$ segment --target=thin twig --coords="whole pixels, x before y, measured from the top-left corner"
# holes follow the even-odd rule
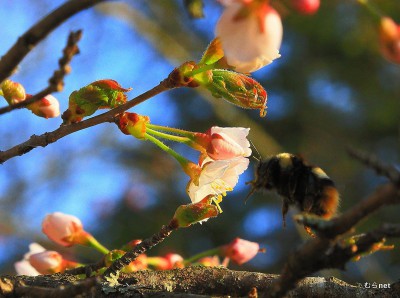
[[[10,76],[18,65],[27,54],[42,40],[53,30],[56,28],[69,18],[75,14],[105,0],[72,0],[65,3],[42,19],[34,25],[27,31],[23,35],[19,37],[17,41],[0,60],[0,83]]]
[[[91,276],[91,273],[105,267],[104,257],[99,262],[92,264],[84,266],[66,270],[63,273],[71,275],[79,275],[84,274],[88,277]]]
[[[367,166],[371,168],[377,172],[377,174],[385,176],[391,180],[395,185],[400,185],[400,171],[395,168],[394,166],[386,164],[378,159],[375,155],[367,153],[367,152],[356,149],[352,147],[348,147],[347,150],[349,155],[357,159]]]
[[[82,31],[78,30],[70,33],[68,39],[67,44],[63,51],[63,56],[59,60],[59,69],[54,71],[53,75],[49,80],[49,85],[44,89],[38,93],[26,100],[15,104],[0,108],[0,115],[11,111],[15,109],[21,108],[25,107],[34,102],[54,92],[59,92],[63,90],[64,84],[63,79],[66,74],[70,73],[70,68],[69,64],[74,55],[79,54],[79,49],[77,45],[82,35]]]
[[[352,251],[348,246],[340,250],[340,240],[338,236],[347,233],[356,224],[372,212],[387,204],[400,203],[400,194],[398,188],[392,184],[388,184],[379,188],[370,196],[365,200],[359,203],[342,215],[327,222],[323,222],[318,228],[318,233],[319,237],[308,241],[294,253],[289,256],[281,275],[273,287],[273,290],[269,293],[268,297],[283,297],[291,290],[295,288],[298,281],[308,275],[325,268],[338,267],[343,267],[345,263],[353,257],[367,250],[372,244],[380,241],[384,236],[393,237],[398,235],[399,227],[387,226],[367,234],[358,240],[357,245],[359,246],[356,251]],[[339,262],[338,254],[346,256],[343,260]],[[304,217],[306,221],[308,217]],[[331,254],[337,254],[336,256]]]
[[[0,151],[0,164],[14,157],[23,155],[36,148],[37,147],[44,147],[51,143],[53,143],[62,138],[77,131],[78,131],[103,123],[110,122],[114,122],[114,117],[119,114],[125,111],[158,94],[173,88],[169,79],[165,79],[153,88],[145,92],[124,104],[117,107],[105,113],[78,123],[60,126],[59,128],[51,132],[48,132],[38,136],[36,135],[31,136],[30,139],[5,151]]]
[[[155,234],[150,238],[145,239],[137,245],[130,251],[126,253],[120,258],[113,263],[103,274],[104,277],[109,277],[112,275],[116,276],[124,266],[129,265],[133,261],[141,254],[145,252],[161,242],[167,237],[175,230],[179,227],[172,220],[167,226],[163,226],[159,232]]]

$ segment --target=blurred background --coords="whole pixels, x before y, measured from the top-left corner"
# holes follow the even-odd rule
[[[345,148],[348,144],[374,153],[386,162],[400,166],[400,67],[383,59],[379,52],[377,25],[369,13],[355,1],[322,1],[320,10],[313,16],[300,15],[291,10],[285,1],[272,1],[284,21],[284,38],[280,59],[253,74],[268,92],[268,115],[260,119],[258,111],[242,110],[197,89],[180,89],[160,94],[132,110],[149,116],[153,124],[166,125],[196,131],[206,131],[211,125],[251,127],[250,138],[263,157],[282,152],[299,153],[312,164],[320,165],[336,183],[341,195],[341,211],[346,210],[364,198],[385,180],[347,156]],[[103,124],[72,134],[44,148],[38,148],[21,157],[16,157],[0,165],[0,274],[14,274],[13,262],[21,259],[31,242],[37,242],[49,249],[55,249],[82,262],[95,262],[101,255],[80,247],[61,249],[50,242],[41,232],[41,221],[47,213],[58,211],[75,215],[81,219],[85,228],[109,248],[116,248],[131,240],[149,237],[171,218],[177,206],[190,202],[185,190],[188,178],[181,170],[177,162],[153,145],[122,134],[114,124]],[[181,1],[111,1],[80,13],[59,27],[27,56],[12,79],[23,84],[28,93],[34,94],[45,87],[56,66],[71,30],[83,29],[83,38],[79,44],[81,52],[71,63],[72,73],[66,77],[64,91],[54,95],[60,100],[62,112],[67,108],[70,93],[96,80],[108,78],[116,80],[124,87],[134,88],[127,96],[132,98],[156,85],[176,66],[187,60],[198,60],[209,42],[214,38],[214,27],[223,9],[215,0],[205,0],[204,19],[190,19]],[[282,200],[273,192],[256,193],[245,205],[244,200],[250,188],[244,183],[253,179],[254,160],[249,169],[242,175],[237,187],[222,201],[223,214],[207,223],[178,231],[148,254],[153,255],[175,252],[185,257],[230,242],[235,236],[258,242],[267,250],[249,263],[232,269],[279,273],[288,253],[305,241],[304,231],[291,220],[294,210],[289,213],[286,229],[282,228],[281,209]],[[65,1],[56,0],[26,0],[22,1],[4,1],[0,10],[0,54],[4,54],[20,35],[41,18]],[[317,275],[337,277],[352,283],[374,282],[388,283],[396,281],[400,273],[400,241],[389,240],[397,246],[393,251],[379,252],[348,265],[346,271],[323,271]],[[5,150],[26,140],[32,135],[55,130],[62,122],[60,118],[46,120],[35,116],[29,110],[18,110],[0,117],[0,150]],[[362,232],[386,222],[399,222],[400,205],[380,210],[359,225],[356,232]],[[396,0],[375,0],[373,4],[396,21],[400,22],[400,7]],[[197,152],[172,143],[173,148],[192,160],[197,160]]]

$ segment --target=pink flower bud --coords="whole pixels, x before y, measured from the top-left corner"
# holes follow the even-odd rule
[[[1,84],[0,88],[2,92],[4,97],[9,104],[15,104],[23,101],[26,99],[26,95],[24,87],[19,83],[11,81],[12,80],[7,79]]]
[[[310,15],[315,13],[318,11],[320,4],[320,0],[292,0],[292,3],[291,3],[294,9],[298,12],[302,14],[306,14]]]
[[[45,217],[42,223],[42,230],[45,235],[50,239],[56,243],[67,247],[71,246],[75,244],[83,244],[88,234],[84,230],[81,221],[77,217],[70,215],[65,214],[58,212],[54,212],[56,213],[49,214]]]
[[[390,61],[395,63],[400,64],[400,25],[394,22],[392,18],[386,17],[382,17],[380,24],[380,45],[381,51],[383,56]]]
[[[19,275],[36,276],[40,274],[34,267],[30,264],[29,259],[31,255],[45,251],[45,248],[44,248],[40,245],[36,243],[31,243],[29,246],[29,252],[25,254],[23,259],[22,260],[15,263],[14,266],[17,273]]]
[[[34,114],[40,117],[46,118],[54,118],[59,116],[60,114],[60,108],[58,100],[53,96],[52,95],[48,95],[43,98],[29,105],[28,106],[27,108],[31,110]]]
[[[270,63],[275,59],[280,57],[279,50],[283,32],[281,19],[278,13],[265,2],[245,1],[225,1],[227,5],[216,26],[215,35],[220,38],[225,55],[228,64],[234,67],[236,71],[246,73],[255,71]]]
[[[42,252],[30,255],[29,260],[30,264],[41,274],[50,274],[60,272],[64,270],[65,269],[63,265],[63,258],[58,252],[54,251],[46,251]]]
[[[150,119],[148,116],[144,116],[134,113],[124,112],[119,118],[119,125],[118,125],[120,129],[124,134],[131,135],[139,139],[146,139],[146,124],[150,123]]]
[[[247,262],[256,256],[259,251],[259,243],[252,242],[238,238],[236,238],[229,244],[221,247],[221,251],[222,255],[229,258],[234,262],[239,265]]]

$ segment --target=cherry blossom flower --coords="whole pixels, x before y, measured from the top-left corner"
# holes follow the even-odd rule
[[[231,191],[236,185],[238,181],[239,175],[243,173],[247,168],[249,164],[249,160],[246,158],[242,156],[227,160],[220,160],[212,161],[211,159],[207,159],[203,162],[200,174],[196,177],[194,177],[188,182],[187,191],[193,203],[199,202],[209,195],[221,196],[225,196],[227,191]]]
[[[28,106],[28,110],[29,109],[36,115],[40,117],[47,118],[54,118],[59,116],[60,114],[60,108],[58,100],[53,96],[52,95],[48,95],[43,98],[29,105]],[[27,98],[29,98],[28,95]]]
[[[246,139],[250,129],[246,128],[236,127],[226,128],[215,126],[213,126],[204,134],[197,133],[195,137],[195,140],[203,143],[206,148],[206,152],[209,157],[215,160],[220,160],[229,159],[241,156],[246,157],[251,156],[250,142]]]
[[[216,26],[215,35],[220,38],[225,55],[228,64],[234,67],[236,71],[245,73],[249,72],[253,72],[269,64],[275,59],[280,57],[279,50],[282,39],[283,31],[281,19],[278,13],[265,2],[257,3],[250,1],[240,1],[222,1],[226,6]]]
[[[227,257],[237,264],[240,265],[247,262],[256,256],[259,251],[259,244],[257,243],[238,238],[235,238],[232,242],[226,245],[221,247],[221,251],[224,256]]]
[[[22,260],[15,263],[14,264],[15,269],[18,275],[36,276],[40,274],[34,267],[30,264],[29,259],[32,254],[39,253],[45,251],[45,248],[44,248],[40,245],[36,243],[31,243],[29,246],[29,252],[25,254]]]
[[[380,24],[380,45],[381,51],[384,57],[390,61],[395,63],[400,64],[400,25],[394,22],[392,18],[386,17],[382,17]]]
[[[83,226],[80,220],[76,217],[71,215],[65,214],[58,212],[54,212],[56,213],[49,214],[45,217],[42,223],[42,229],[43,233],[47,235],[48,238],[57,243],[63,246],[67,247],[82,242],[82,238],[84,238],[87,233],[83,230]]]

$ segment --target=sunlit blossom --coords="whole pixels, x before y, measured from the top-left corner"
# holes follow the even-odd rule
[[[216,126],[212,126],[205,134],[198,134],[198,138],[202,138],[205,140],[206,152],[209,157],[215,160],[220,160],[229,159],[241,156],[247,157],[251,155],[250,142],[246,139],[250,129],[248,128],[237,127],[225,128]]]
[[[47,118],[54,118],[59,116],[60,114],[60,106],[58,101],[55,97],[51,95],[48,95],[43,98],[29,105],[28,106],[28,110],[29,109],[36,115],[40,117]]]
[[[202,167],[201,171],[198,177],[195,177],[190,180],[187,187],[187,191],[193,203],[197,203],[209,195],[221,196],[225,196],[227,191],[232,191],[238,181],[239,175],[243,173],[248,167],[250,161],[246,158],[241,156],[227,160],[218,160],[214,161],[210,159],[204,161]]]
[[[258,6],[244,5],[253,1],[224,1],[225,9],[217,24],[215,32],[216,36],[220,38],[225,55],[228,64],[234,67],[236,71],[246,73],[255,71],[270,63],[275,59],[280,57],[279,50],[282,39],[283,31],[281,19],[278,13],[266,3],[262,3]],[[244,13],[243,14],[243,10],[248,10]]]
[[[50,274],[59,272],[63,271],[64,267],[63,266],[63,258],[58,252],[54,251],[46,251],[48,250],[41,252],[33,254],[30,255],[29,260],[30,264],[41,274]]]
[[[45,248],[40,245],[36,243],[31,243],[29,246],[29,252],[25,254],[22,260],[14,263],[14,266],[17,273],[19,275],[36,276],[40,274],[30,263],[29,261],[29,257],[33,254],[39,253],[45,251]]]
[[[45,217],[42,223],[42,229],[43,233],[47,235],[51,240],[63,246],[67,247],[77,243],[77,240],[80,240],[80,238],[84,232],[82,224],[80,220],[76,217],[72,215],[64,214],[60,212],[54,212],[56,213],[49,214]]]
[[[221,247],[222,254],[230,259],[237,264],[240,265],[247,262],[256,256],[259,251],[259,243],[253,242],[238,238],[235,238],[232,242],[226,245]]]

